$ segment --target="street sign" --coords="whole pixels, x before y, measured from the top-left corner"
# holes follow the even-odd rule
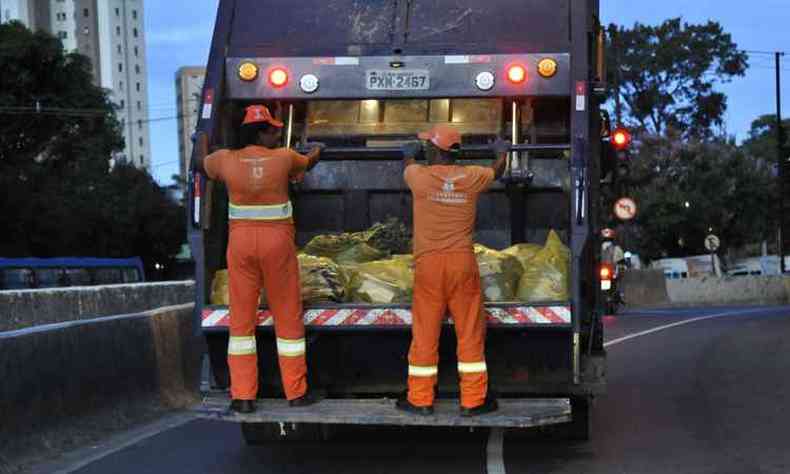
[[[711,234],[706,237],[705,242],[705,246],[708,251],[712,252],[716,252],[720,247],[720,239],[715,235]]]
[[[615,203],[614,208],[614,213],[619,220],[625,221],[629,221],[635,218],[637,211],[637,206],[634,200],[630,198],[625,197],[620,199]]]

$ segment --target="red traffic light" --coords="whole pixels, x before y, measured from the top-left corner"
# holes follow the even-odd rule
[[[285,69],[281,68],[274,68],[269,73],[269,81],[272,86],[276,88],[284,87],[288,82],[289,78],[288,73]]]
[[[511,65],[508,69],[507,76],[510,81],[515,84],[519,84],[525,82],[527,78],[527,72],[525,67],[521,65]]]
[[[620,127],[613,132],[611,136],[611,143],[615,149],[619,150],[623,150],[627,148],[631,145],[632,141],[632,137],[630,133],[627,129]]]

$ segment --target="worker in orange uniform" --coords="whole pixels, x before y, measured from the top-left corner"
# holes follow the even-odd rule
[[[461,145],[461,134],[452,126],[438,125],[428,132],[418,135],[425,143],[428,166],[418,165],[415,160],[421,145],[416,143],[404,144],[405,180],[413,193],[415,277],[413,304],[412,342],[409,353],[408,382],[408,396],[397,401],[398,409],[421,415],[433,414],[434,392],[438,377],[439,341],[442,323],[448,309],[453,319],[458,345],[457,351],[461,398],[461,416],[473,416],[494,411],[498,408],[495,398],[488,395],[488,380],[485,353],[486,326],[478,265],[474,254],[473,239],[478,198],[504,173],[510,144],[500,139],[493,146],[499,157],[491,167],[460,166],[455,163]]]
[[[288,191],[288,182],[314,167],[319,160],[321,146],[317,145],[306,157],[292,150],[280,147],[283,123],[273,117],[268,108],[262,105],[254,105],[247,108],[241,131],[241,149],[220,150],[206,157],[203,163],[198,163],[210,179],[224,181],[229,191],[229,241],[227,256],[229,274],[230,334],[228,356],[231,378],[232,410],[242,413],[254,412],[258,389],[257,344],[256,340],[257,312],[261,287],[265,288],[268,302],[273,313],[280,369],[285,394],[291,406],[306,406],[315,402],[316,398],[308,392],[306,377],[306,348],[298,264],[295,243],[295,231]]]

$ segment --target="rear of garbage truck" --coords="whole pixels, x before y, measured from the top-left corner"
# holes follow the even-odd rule
[[[461,163],[491,163],[493,142],[498,136],[513,142],[505,177],[480,199],[476,237],[479,254],[507,249],[521,259],[510,290],[486,292],[485,314],[488,324],[486,357],[492,391],[499,395],[501,411],[472,419],[458,417],[455,342],[449,320],[441,340],[438,413],[432,417],[413,417],[398,412],[391,401],[404,391],[412,315],[408,297],[343,288],[305,306],[310,384],[328,394],[326,400],[310,408],[290,409],[282,400],[272,322],[264,297],[259,311],[258,348],[262,405],[254,415],[227,413],[229,377],[226,359],[229,319],[227,301],[216,295],[226,263],[228,195],[224,186],[193,169],[190,185],[190,239],[197,267],[196,317],[208,344],[213,387],[201,409],[204,415],[241,423],[248,441],[285,438],[333,424],[488,426],[520,428],[561,423],[573,427],[579,437],[589,436],[591,399],[605,388],[602,327],[597,307],[596,241],[601,145],[601,113],[596,93],[602,73],[597,0],[410,0],[265,0],[220,0],[196,133],[212,149],[237,146],[239,122],[247,105],[264,102],[285,121],[284,145],[299,149],[316,140],[327,144],[321,163],[291,190],[299,248],[310,250],[319,241],[343,233],[361,238],[375,223],[399,221],[411,228],[411,196],[403,181],[400,144],[436,124],[452,124],[463,133]],[[484,279],[503,271],[495,260],[490,269],[480,268]],[[330,255],[325,257],[342,272],[345,266]]]

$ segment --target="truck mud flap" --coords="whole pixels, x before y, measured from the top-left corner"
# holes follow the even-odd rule
[[[258,400],[256,413],[240,414],[228,410],[229,400],[226,392],[208,394],[195,410],[199,417],[209,419],[241,423],[308,423],[354,425],[435,426],[462,427],[488,427],[523,428],[572,422],[570,400],[566,398],[550,399],[499,399],[499,411],[481,416],[468,418],[459,416],[458,400],[447,399],[438,401],[433,416],[419,416],[401,412],[395,408],[395,401],[391,399],[326,399],[315,405],[303,408],[290,408],[286,401],[272,399]]]

